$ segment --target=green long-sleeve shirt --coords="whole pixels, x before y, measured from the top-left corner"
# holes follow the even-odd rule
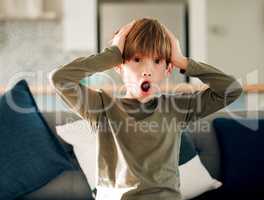
[[[104,49],[101,53],[91,55],[87,57],[80,57],[65,65],[59,67],[50,72],[49,77],[50,81],[56,92],[69,107],[74,112],[87,121],[96,135],[97,149],[97,166],[98,168],[96,176],[97,194],[96,200],[117,199],[128,200],[147,200],[151,199],[160,200],[181,200],[181,193],[179,189],[180,183],[178,164],[181,135],[180,130],[191,121],[195,121],[217,111],[233,102],[241,95],[242,89],[241,85],[237,82],[233,76],[228,75],[216,68],[205,63],[199,62],[189,58],[186,70],[180,72],[199,79],[210,86],[206,90],[189,93],[180,92],[173,94],[162,94],[145,103],[142,103],[136,99],[122,98],[111,96],[102,89],[93,89],[80,84],[80,80],[97,72],[101,72],[122,63],[122,56],[118,46],[112,46]],[[136,108],[141,108],[138,112],[134,112]],[[144,108],[148,108],[148,112],[144,112]]]

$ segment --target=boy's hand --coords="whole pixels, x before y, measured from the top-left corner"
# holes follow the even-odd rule
[[[188,61],[186,57],[184,56],[183,55],[181,50],[179,41],[169,29],[164,25],[162,25],[165,29],[170,39],[172,48],[171,59],[171,63],[172,67],[174,67],[186,70],[188,63]]]
[[[127,34],[128,34],[134,24],[136,20],[133,20],[133,21],[127,24],[122,27],[117,31],[116,31],[114,36],[112,40],[108,41],[110,42],[112,46],[115,45],[120,49],[122,55],[123,51],[125,42]]]

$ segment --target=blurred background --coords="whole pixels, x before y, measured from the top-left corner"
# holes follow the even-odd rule
[[[206,62],[235,77],[243,85],[244,91],[240,98],[225,109],[236,110],[264,110],[264,0],[258,0],[165,0],[161,1],[155,0],[52,0],[0,0],[0,95],[22,78],[27,80],[41,110],[66,109],[65,105],[57,98],[48,82],[47,75],[51,70],[80,56],[87,56],[101,51],[110,44],[106,43],[111,39],[115,30],[135,18],[148,17],[154,17],[167,26],[179,39],[184,54],[196,60]],[[82,84],[86,84],[92,87],[101,87],[111,91],[109,79],[100,73],[96,73],[92,77],[82,79]],[[175,71],[170,79],[170,89],[181,83],[192,84],[202,84],[197,78],[186,77]],[[113,76],[118,87],[123,83],[111,68],[104,73]]]

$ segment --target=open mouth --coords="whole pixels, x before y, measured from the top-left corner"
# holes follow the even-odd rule
[[[147,92],[148,92],[151,86],[150,82],[148,81],[144,81],[143,83],[142,81],[141,87],[142,91]]]

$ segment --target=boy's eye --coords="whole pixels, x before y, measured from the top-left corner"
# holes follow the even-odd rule
[[[135,62],[139,62],[140,60],[140,58],[136,57],[134,59]]]
[[[158,64],[160,63],[160,59],[155,59],[155,63]]]

